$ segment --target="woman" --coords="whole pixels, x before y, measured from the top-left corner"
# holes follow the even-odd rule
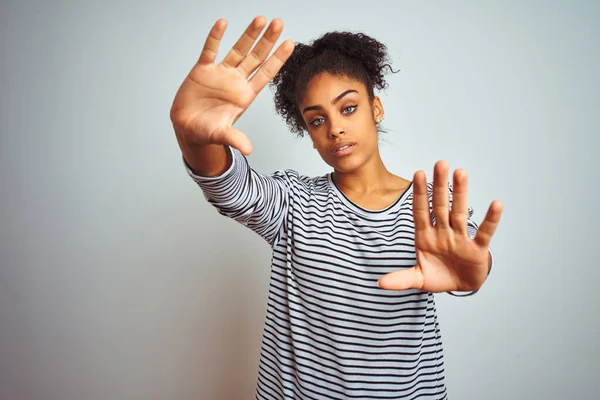
[[[466,171],[456,170],[450,191],[446,162],[435,163],[433,184],[428,184],[423,171],[415,173],[412,182],[388,172],[378,150],[378,126],[385,113],[381,101],[373,92],[384,87],[383,73],[387,67],[385,46],[366,35],[335,32],[324,35],[309,46],[285,40],[267,60],[284,24],[275,18],[253,48],[267,22],[263,17],[256,17],[220,64],[213,64],[227,21],[219,20],[212,28],[199,59],[179,89],[172,106],[171,118],[189,175],[200,185],[208,201],[222,214],[235,219],[263,237],[273,248],[270,288],[256,396],[260,399],[375,399],[446,398],[442,345],[436,314],[433,292],[478,291],[492,267],[488,246],[501,216],[502,204],[493,201],[480,228],[469,219],[473,211],[468,207]],[[275,105],[294,133],[307,132],[324,161],[333,168],[333,173],[311,179],[289,169],[264,176],[250,168],[245,157],[252,151],[248,137],[231,126],[270,81],[276,89]]]

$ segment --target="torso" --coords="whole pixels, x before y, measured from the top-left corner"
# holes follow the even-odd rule
[[[257,399],[327,398],[331,399],[352,398],[391,399],[409,398],[446,399],[442,342],[432,294],[416,290],[387,291],[377,287],[377,280],[386,273],[413,266],[416,261],[412,212],[412,192],[410,182],[403,180],[390,181],[393,185],[379,194],[351,199],[343,193],[326,177],[294,183],[281,238],[274,245],[266,325],[264,333]]]

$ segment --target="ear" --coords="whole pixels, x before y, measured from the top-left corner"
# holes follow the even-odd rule
[[[375,121],[377,121],[383,118],[384,114],[384,110],[379,96],[375,96],[373,100],[372,105],[373,117]]]

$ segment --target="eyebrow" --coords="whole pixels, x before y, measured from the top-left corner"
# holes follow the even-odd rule
[[[358,91],[353,89],[350,89],[345,91],[336,97],[331,101],[332,106],[333,105],[335,104],[345,96],[350,93],[358,93]],[[316,106],[309,106],[305,108],[302,112],[302,114],[303,114],[308,111],[313,110],[318,110],[322,109],[322,107],[318,105],[314,105]]]

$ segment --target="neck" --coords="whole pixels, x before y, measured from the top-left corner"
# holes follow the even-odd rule
[[[390,181],[396,177],[388,171],[378,153],[373,160],[365,164],[356,170],[351,172],[341,172],[335,169],[333,173],[333,178],[337,186],[345,192],[347,191],[359,194],[367,194],[378,191],[388,186]]]

